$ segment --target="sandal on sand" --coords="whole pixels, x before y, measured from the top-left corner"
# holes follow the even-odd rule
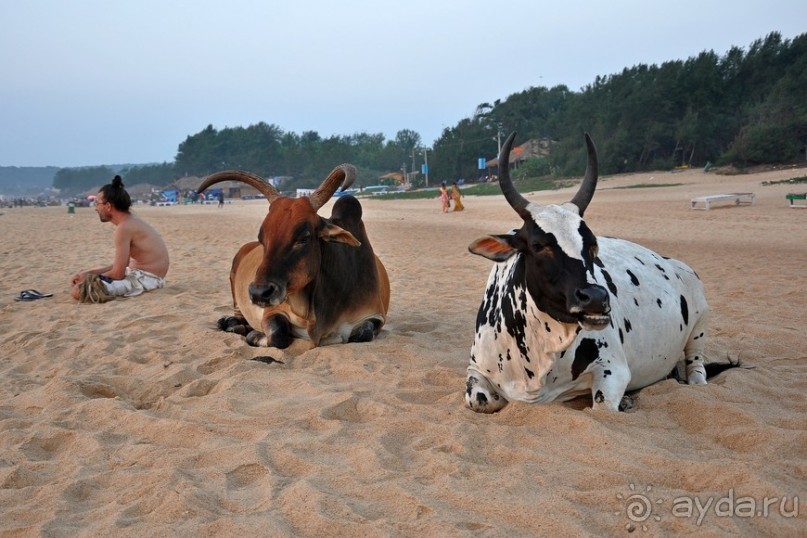
[[[25,290],[20,292],[19,296],[14,299],[17,301],[31,301],[48,297],[52,297],[54,295],[51,293],[42,293],[38,291],[33,289]]]

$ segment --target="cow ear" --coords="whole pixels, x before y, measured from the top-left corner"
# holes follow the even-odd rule
[[[357,247],[361,245],[361,242],[356,239],[351,233],[344,229],[325,220],[324,223],[319,233],[319,238],[325,241],[343,243],[352,246]]]
[[[470,252],[484,257],[496,262],[504,262],[519,251],[511,244],[514,236],[510,234],[506,235],[491,235],[482,237],[477,239],[470,244],[468,248]]]

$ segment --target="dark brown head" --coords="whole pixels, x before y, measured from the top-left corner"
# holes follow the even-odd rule
[[[256,175],[241,171],[230,171],[220,172],[207,177],[199,188],[199,193],[220,181],[239,181],[249,184],[261,192],[270,203],[268,212],[258,232],[258,241],[263,245],[264,257],[249,287],[251,302],[262,307],[275,306],[284,301],[289,294],[297,293],[313,281],[319,272],[321,261],[321,242],[339,242],[358,247],[359,242],[352,234],[317,214],[318,209],[326,203],[340,186],[345,189],[352,184],[356,176],[355,166],[344,164],[335,168],[318,188],[309,197],[291,198],[281,196],[277,189]]]

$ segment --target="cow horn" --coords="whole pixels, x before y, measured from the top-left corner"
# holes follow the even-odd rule
[[[248,184],[263,194],[271,204],[277,198],[281,195],[274,186],[268,183],[258,175],[249,172],[238,170],[228,170],[215,173],[207,176],[199,187],[198,192],[202,192],[214,184],[225,181],[236,181]]]
[[[498,158],[499,172],[499,185],[506,199],[512,208],[525,220],[531,218],[530,212],[526,209],[529,202],[517,191],[510,178],[509,173],[509,157],[511,149],[516,134],[514,131],[506,140],[502,147],[501,152]]]
[[[589,134],[585,132],[585,138],[587,147],[588,159],[585,175],[578,191],[570,202],[578,207],[580,215],[582,216],[591,200],[595,191],[598,179],[598,162],[596,148]]]
[[[333,195],[340,186],[342,190],[347,189],[355,181],[357,173],[356,169],[353,165],[345,163],[335,167],[319,187],[312,193],[308,196],[312,205],[316,211],[323,206]]]

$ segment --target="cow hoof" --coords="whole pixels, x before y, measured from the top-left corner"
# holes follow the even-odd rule
[[[628,395],[624,395],[621,400],[618,409],[621,412],[628,412],[632,410],[636,405],[636,401],[634,397]]]
[[[246,341],[250,346],[257,347],[272,347],[280,349],[284,349],[290,346],[294,338],[288,333],[273,333],[271,337],[257,330],[253,330],[246,335]]]
[[[268,346],[284,349],[290,346],[294,339],[292,331],[292,327],[290,322],[285,316],[277,315],[270,318],[267,325],[268,329],[268,334],[270,334]]]
[[[487,413],[493,413],[500,410],[507,405],[508,401],[497,393],[485,378],[477,375],[469,375],[466,382],[466,392],[465,397],[467,406],[472,410],[476,412]]]
[[[703,385],[707,384],[705,372],[700,372],[702,371],[695,370],[688,375],[687,380],[688,385]]]
[[[373,340],[376,334],[374,322],[367,320],[354,329],[353,333],[349,336],[348,342],[368,342]]]
[[[226,316],[217,320],[217,325],[220,330],[227,332],[235,333],[244,336],[249,332],[250,328],[245,319],[243,318],[232,316]]]
[[[256,330],[252,330],[246,335],[245,339],[248,345],[255,347],[269,347],[269,338],[265,334],[261,332]]]

